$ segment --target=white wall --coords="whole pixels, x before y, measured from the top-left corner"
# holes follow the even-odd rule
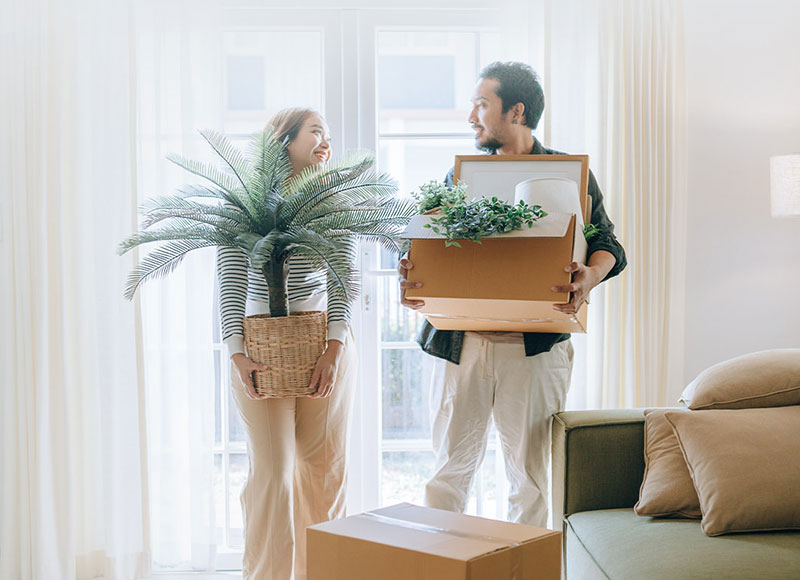
[[[782,347],[800,347],[800,217],[778,219],[769,217],[769,157],[776,154],[800,152],[800,41],[796,30],[800,17],[800,2],[793,0],[686,0],[686,43],[689,116],[689,153],[686,294],[685,379],[690,380],[701,370],[724,359],[757,350]]]

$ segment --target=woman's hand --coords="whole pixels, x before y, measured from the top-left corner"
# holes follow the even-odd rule
[[[339,363],[344,347],[343,343],[337,340],[328,340],[326,349],[318,359],[315,368],[310,384],[311,388],[315,389],[314,393],[309,396],[312,398],[323,398],[328,397],[332,393]]]
[[[236,353],[231,358],[238,372],[247,397],[252,400],[262,400],[268,398],[258,394],[255,390],[252,377],[253,371],[262,371],[269,370],[269,366],[256,363],[251,359],[242,353]]]

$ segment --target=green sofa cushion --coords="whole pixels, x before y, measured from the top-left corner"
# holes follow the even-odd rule
[[[613,580],[749,580],[800,579],[800,531],[740,534],[711,538],[702,533],[699,520],[677,519],[660,519],[637,516],[632,509],[611,509],[576,513],[567,518],[566,532],[567,536],[566,569],[568,580],[608,579]]]

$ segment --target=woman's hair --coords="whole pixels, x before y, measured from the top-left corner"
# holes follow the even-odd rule
[[[313,109],[305,108],[288,108],[280,111],[273,116],[268,125],[272,127],[278,140],[287,144],[295,139],[304,122],[311,116],[319,113]]]

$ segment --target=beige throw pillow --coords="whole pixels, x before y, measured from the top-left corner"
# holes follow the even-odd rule
[[[800,529],[800,406],[760,409],[696,411],[692,412],[669,411],[665,413],[666,420],[672,424],[697,492],[702,513],[702,529],[709,537],[727,533],[787,529]]]
[[[776,349],[748,354],[719,363],[701,372],[693,382],[688,385],[679,399],[692,410],[711,409],[736,409],[800,405],[800,349]]]
[[[634,507],[635,512],[641,516],[680,516],[690,518],[701,518],[698,496],[671,424],[664,418],[669,409],[646,409],[645,413],[645,471],[638,501]]]

